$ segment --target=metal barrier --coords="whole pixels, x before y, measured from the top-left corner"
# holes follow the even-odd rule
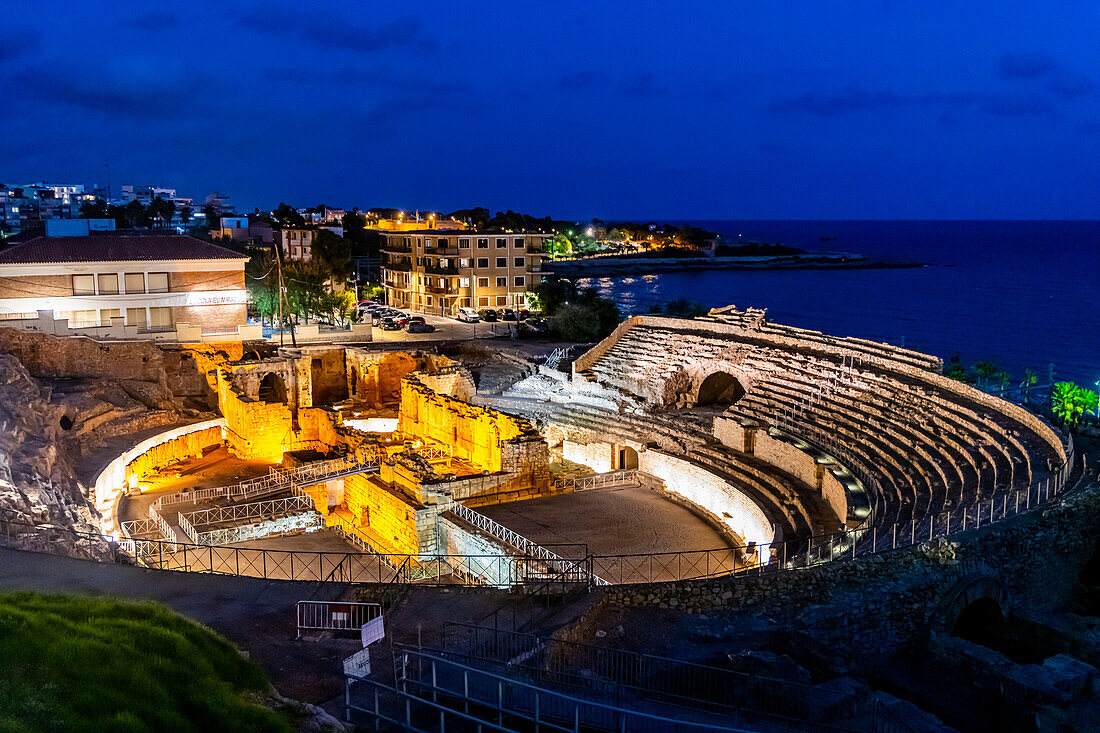
[[[518,549],[526,555],[547,562],[554,573],[576,574],[586,582],[590,579],[597,585],[609,585],[607,581],[597,576],[585,576],[579,561],[567,560],[518,534],[512,530],[456,501],[446,507],[457,516],[485,532]]]
[[[635,469],[626,469],[609,472],[572,477],[557,478],[556,483],[560,488],[578,491],[628,485],[638,485],[642,483],[640,472]]]
[[[376,603],[325,601],[297,601],[296,606],[296,617],[297,637],[301,638],[303,631],[358,631],[369,621],[382,616],[382,606]]]
[[[609,704],[617,705],[646,700],[693,710],[707,710],[744,721],[746,712],[775,723],[812,720],[821,730],[850,730],[841,720],[864,713],[851,707],[846,694],[801,683],[623,649],[593,645],[451,621],[442,624],[440,654],[475,666],[491,665],[503,673],[519,673],[536,682],[597,693]]]
[[[397,723],[411,729],[422,729],[427,719],[444,731],[447,716],[493,727],[498,730],[567,731],[595,730],[640,731],[724,731],[728,733],[747,733],[747,729],[738,726],[736,722],[701,715],[698,720],[685,720],[681,710],[677,716],[620,707],[549,689],[473,667],[424,651],[397,644],[393,653],[394,675],[393,692],[407,702],[404,719],[397,718]],[[346,697],[347,709],[376,718],[376,707],[355,699],[354,688],[348,684]],[[414,703],[429,714],[416,717],[411,707]],[[347,676],[353,683],[364,678]]]
[[[315,506],[311,497],[304,495],[296,495],[286,498],[212,508],[179,515],[181,520],[185,518],[195,528],[214,524],[252,522],[280,515],[310,511],[315,511]]]

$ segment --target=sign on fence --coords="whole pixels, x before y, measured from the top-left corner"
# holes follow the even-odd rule
[[[345,676],[364,677],[370,675],[371,669],[369,652],[369,648],[364,648],[343,660],[343,668]]]
[[[361,641],[364,648],[375,642],[383,639],[385,634],[383,617],[379,616],[368,621],[361,628]]]

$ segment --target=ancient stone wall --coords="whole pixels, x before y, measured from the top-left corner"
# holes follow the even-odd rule
[[[604,473],[613,470],[613,447],[611,443],[599,442],[580,443],[565,439],[562,443],[562,455],[565,460],[587,466],[597,473]]]
[[[402,381],[399,429],[402,433],[451,447],[454,456],[475,465],[490,473],[506,470],[504,464],[506,459],[514,467],[518,464],[539,459],[548,462],[548,448],[537,432],[526,420],[490,409],[473,405],[434,391],[410,375]],[[506,458],[503,454],[502,444],[511,441],[517,446],[526,443],[534,444],[510,452]]]
[[[742,426],[740,420],[731,417],[717,416],[714,421],[714,436],[727,447],[756,457],[796,477],[809,486],[816,489],[826,500],[840,522],[844,522],[847,516],[848,504],[844,485],[823,465],[818,463],[814,457],[788,442],[771,436],[765,429],[753,426]]]
[[[394,492],[374,481],[367,474],[355,474],[344,479],[344,501],[333,513],[342,515],[353,527],[356,533],[370,545],[384,554],[394,557],[417,554],[419,546],[416,518],[418,506],[407,496]]]
[[[12,328],[0,328],[0,352],[14,355],[34,378],[135,380],[167,385],[167,380],[162,352],[153,342],[143,341],[100,343],[88,338],[76,336],[61,338],[41,333],[27,332]]]
[[[711,519],[717,526],[725,528],[744,544],[754,543],[758,546],[770,544],[774,538],[774,528],[763,511],[737,488],[714,474],[691,462],[654,450],[646,450],[639,454],[639,470],[663,480],[667,491],[683,498],[710,515]]]

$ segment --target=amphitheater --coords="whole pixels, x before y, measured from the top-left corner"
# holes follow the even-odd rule
[[[941,360],[914,351],[770,323],[763,311],[726,308],[692,320],[636,315],[570,363],[567,352],[516,365],[515,375],[492,388],[458,356],[321,345],[265,352],[204,345],[175,352],[193,392],[211,408],[207,416],[143,437],[100,469],[90,490],[100,532],[114,557],[154,569],[340,584],[391,606],[394,588],[436,588],[501,599],[557,596],[576,609],[568,625],[549,611],[513,628],[532,632],[557,628],[556,645],[594,623],[593,596],[619,608],[711,614],[742,602],[728,583],[782,583],[852,562],[890,561],[901,548],[929,545],[1052,506],[1066,489],[1075,465],[1073,441],[1024,408],[943,376]],[[668,724],[675,703],[647,700],[648,713]],[[514,665],[496,628],[491,656]]]

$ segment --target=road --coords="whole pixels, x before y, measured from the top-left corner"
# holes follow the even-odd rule
[[[464,323],[451,318],[434,315],[423,315],[425,321],[435,327],[436,331],[432,333],[408,333],[403,330],[397,331],[386,331],[377,327],[372,329],[373,342],[434,341],[454,341],[481,338],[507,338],[514,323]]]

